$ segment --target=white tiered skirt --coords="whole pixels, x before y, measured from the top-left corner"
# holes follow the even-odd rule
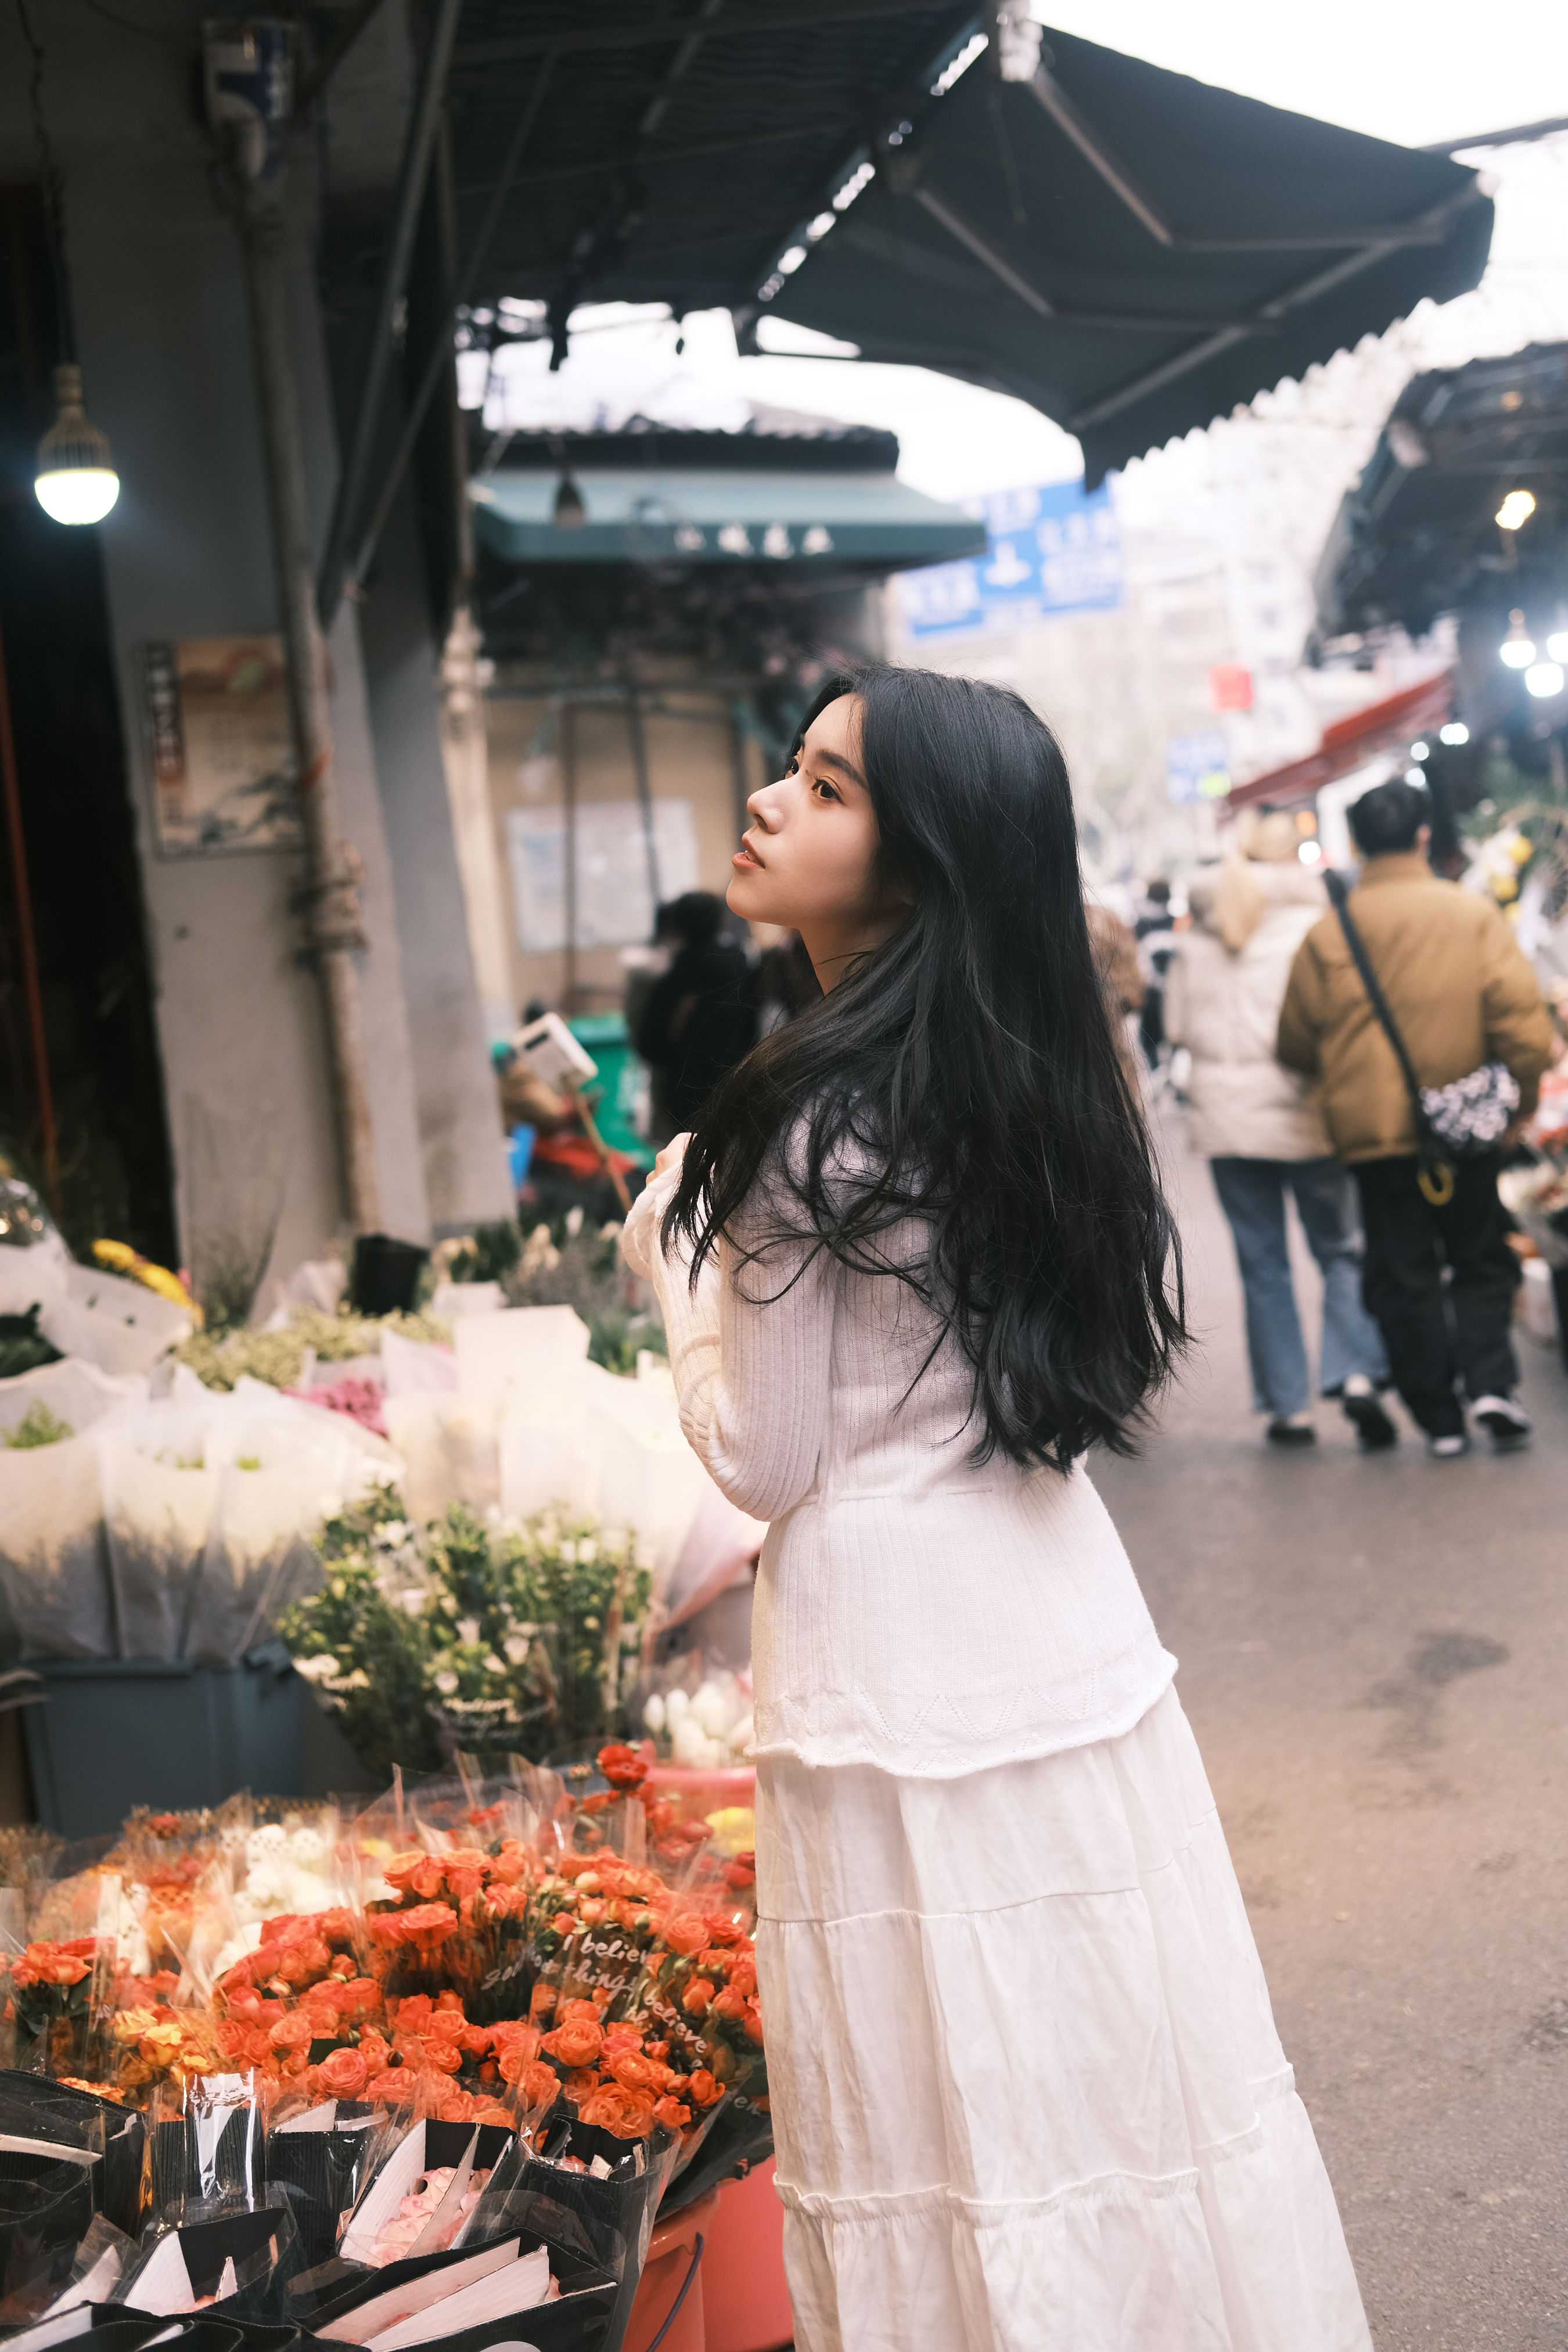
[[[1331,2189],[1274,2027],[1261,1969],[1196,1745],[1172,1689],[1123,1737],[943,1781],[773,1758],[758,1768],[759,1964],[797,2352],[1370,2352],[1370,2339]]]

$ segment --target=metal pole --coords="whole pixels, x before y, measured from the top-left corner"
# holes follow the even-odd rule
[[[577,927],[577,863],[575,709],[569,700],[562,712],[562,758],[563,808],[563,861],[564,937],[563,998],[567,1016],[575,1010],[577,989],[576,930]]]
[[[626,707],[635,778],[644,834],[647,866],[652,908],[652,919],[656,923],[661,898],[650,783],[643,714],[637,688],[629,685],[626,689]]]
[[[50,1202],[58,1215],[61,1210],[58,1139],[47,1057],[44,1013],[33,921],[18,776],[10,710],[4,644],[0,637],[0,777],[3,781],[24,984],[36,1077],[36,1087],[46,1182]]]
[[[410,260],[445,98],[447,74],[462,0],[443,0],[422,73],[423,86],[411,121],[403,160],[395,223],[386,256],[352,437],[341,474],[321,571],[318,603],[323,615],[335,612],[340,596],[350,536],[361,503],[374,449],[386,379],[394,353],[396,314],[405,292]]]
[[[356,954],[367,948],[357,897],[358,860],[341,836],[324,641],[318,622],[299,398],[288,332],[283,216],[274,191],[236,174],[278,590],[308,864],[309,937],[322,985],[332,1096],[347,1213],[356,1233],[378,1230],[381,1217]]]

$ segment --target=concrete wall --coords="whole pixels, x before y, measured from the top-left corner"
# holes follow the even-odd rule
[[[118,28],[75,0],[58,0],[40,18],[47,48],[43,102],[65,179],[69,265],[89,412],[111,437],[122,493],[101,534],[151,930],[184,1250],[191,1252],[197,1223],[225,1217],[253,1226],[277,1207],[274,1276],[322,1247],[342,1227],[342,1204],[317,982],[299,961],[300,926],[287,905],[300,872],[298,856],[279,851],[174,859],[156,851],[142,708],[140,649],[149,640],[270,631],[277,613],[238,241],[219,206],[207,132],[192,102],[201,12],[183,0],[151,0],[142,14],[167,35],[158,40]],[[375,704],[393,824],[384,821],[358,620],[347,607],[333,632],[334,723],[344,831],[364,863],[363,915],[370,943],[362,973],[384,1224],[410,1239],[426,1235],[432,1214],[496,1213],[494,1134],[475,1119],[489,1087],[469,970],[464,1007],[463,942],[431,688],[434,651],[389,596],[371,632],[378,669]],[[313,509],[323,531],[337,467],[314,267],[314,153],[301,139],[290,162],[292,320]],[[28,63],[12,13],[0,19],[0,176],[38,176],[27,113]],[[479,1174],[470,1203],[459,1171],[470,1161]],[[409,985],[420,1004],[411,1030]]]

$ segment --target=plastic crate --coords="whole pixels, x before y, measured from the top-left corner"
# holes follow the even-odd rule
[[[47,1688],[47,1700],[23,1709],[27,1755],[39,1821],[69,1841],[112,1832],[136,1805],[173,1811],[216,1805],[240,1789],[279,1797],[301,1794],[304,1688],[280,1643],[268,1643],[230,1668],[158,1659],[29,1660]]]

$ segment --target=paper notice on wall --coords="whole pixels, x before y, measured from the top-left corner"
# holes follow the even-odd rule
[[[575,824],[574,934],[578,948],[616,948],[645,942],[652,937],[655,906],[647,837],[639,804],[636,801],[579,803]],[[507,814],[507,834],[518,941],[524,953],[559,952],[567,939],[567,863],[565,815],[561,807],[513,808]],[[690,801],[661,798],[652,803],[654,858],[658,900],[667,901],[700,887],[697,838]]]
[[[281,640],[275,636],[153,642],[143,649],[146,729],[153,779],[158,848],[167,856],[249,850],[298,849],[304,839]]]

